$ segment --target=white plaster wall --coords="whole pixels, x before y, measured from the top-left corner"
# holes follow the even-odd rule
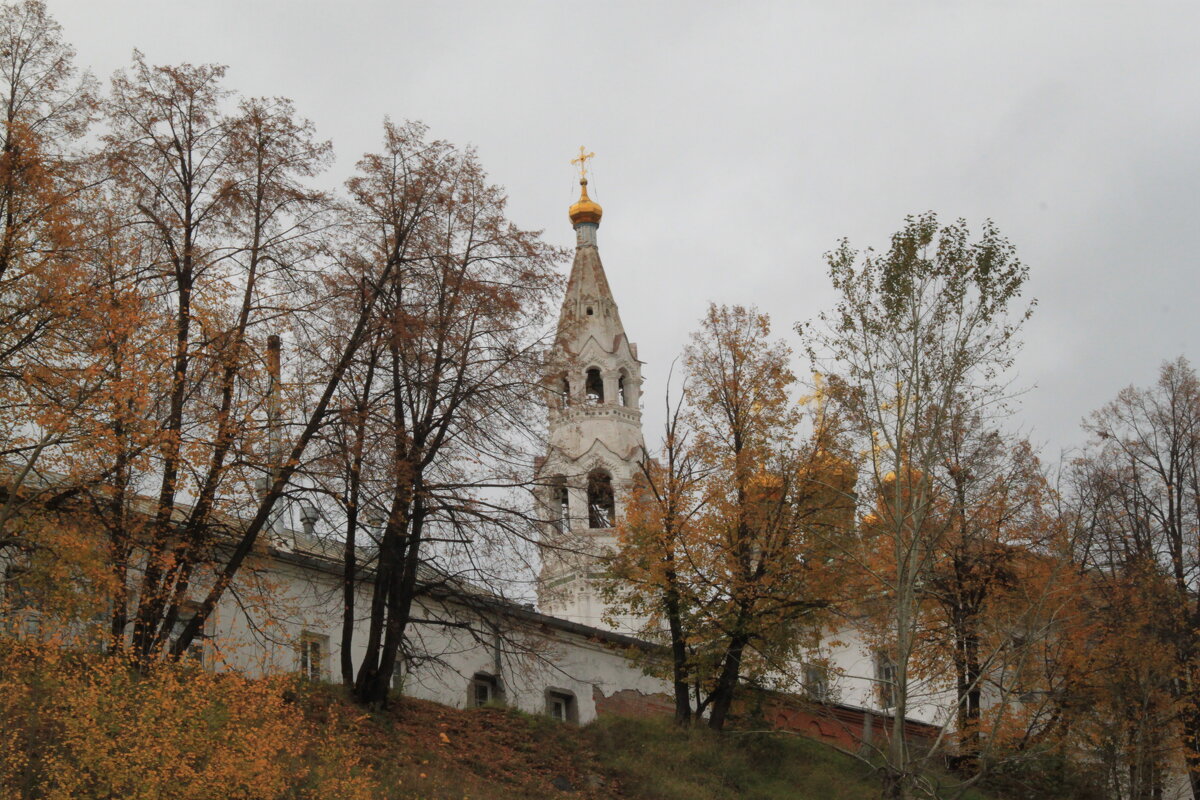
[[[648,676],[622,651],[550,626],[506,621],[503,641],[496,643],[487,620],[461,608],[429,607],[430,601],[413,616],[469,622],[475,633],[457,628],[414,623],[409,629],[418,649],[433,658],[397,676],[404,694],[457,707],[467,704],[469,682],[475,673],[500,674],[507,703],[530,713],[543,713],[547,688],[573,693],[581,723],[595,718],[593,686],[607,695],[623,690],[670,695],[673,690],[667,681]],[[299,657],[296,645],[302,631],[326,635],[330,645],[323,669],[327,680],[340,680],[341,586],[336,575],[274,560],[267,569],[250,570],[223,599],[208,631],[221,658],[213,662],[254,674],[298,670]],[[848,626],[825,633],[819,651],[832,667],[831,682],[839,703],[881,711],[872,648],[860,632]],[[910,685],[909,718],[940,725],[951,721],[953,696],[949,684]],[[357,667],[365,651],[369,587],[364,587],[356,601],[360,611],[354,639],[353,661]],[[603,614],[602,603],[587,590],[575,594],[575,614],[589,621]],[[255,604],[255,597],[270,594],[271,600]]]
[[[847,626],[836,630],[830,630],[822,637],[821,652],[828,658],[832,671],[831,682],[837,692],[838,701],[843,704],[882,711],[875,671],[873,649],[860,631]],[[942,726],[952,720],[953,686],[942,681],[926,683],[910,682],[907,718]]]
[[[623,690],[671,694],[668,682],[648,676],[620,650],[552,626],[491,616],[489,621],[468,609],[427,600],[413,615],[428,619],[451,619],[469,624],[472,630],[419,623],[409,627],[417,649],[433,657],[397,675],[397,683],[406,695],[463,708],[468,702],[470,680],[477,673],[499,674],[506,703],[529,713],[544,713],[547,689],[570,692],[575,698],[579,723],[595,719],[594,687],[606,695]],[[299,670],[298,642],[302,631],[328,636],[330,646],[322,669],[327,680],[340,681],[341,593],[339,576],[275,560],[269,566],[262,564],[226,594],[210,622],[207,662],[215,668],[231,668],[255,675]],[[369,587],[364,587],[356,601],[361,612],[355,630],[353,657],[356,668],[365,652]],[[500,642],[490,632],[494,620],[506,626]],[[270,590],[270,600],[257,601]]]

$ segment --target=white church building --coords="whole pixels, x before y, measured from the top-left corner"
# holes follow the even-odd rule
[[[490,594],[486,589],[433,578],[410,623],[411,651],[395,681],[404,694],[458,707],[501,701],[525,711],[585,724],[603,713],[672,713],[671,683],[644,670],[646,658],[666,658],[664,646],[637,638],[638,620],[610,617],[597,584],[603,572],[603,554],[616,547],[614,526],[644,451],[640,409],[642,362],[624,327],[600,257],[597,237],[602,209],[588,197],[585,177],[579,201],[569,208],[577,245],[552,351],[545,359],[549,422],[548,449],[537,470],[547,514],[537,609]],[[253,556],[208,621],[204,643],[193,655],[211,669],[238,669],[253,674],[295,670],[314,680],[336,680],[340,673],[342,621],[342,570],[340,549],[305,530],[276,529],[270,545]],[[887,678],[871,650],[852,630],[842,630],[822,657],[832,667],[816,701],[829,713],[805,716],[808,731],[834,740],[859,735],[886,714],[878,688]],[[909,713],[927,734],[946,722],[947,710],[930,704]],[[365,649],[366,620],[353,638],[355,651]],[[368,588],[363,588],[358,607],[369,607]],[[21,624],[36,624],[32,611]]]

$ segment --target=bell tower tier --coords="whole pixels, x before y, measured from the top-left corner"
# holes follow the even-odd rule
[[[627,618],[612,618],[602,592],[607,560],[617,545],[615,523],[620,517],[643,455],[640,402],[642,378],[636,347],[627,338],[597,249],[597,232],[603,209],[588,197],[586,172],[583,173],[580,200],[571,207],[570,216],[576,233],[577,247],[562,307],[554,345],[546,357],[544,377],[549,415],[548,451],[539,468],[538,479],[545,514],[542,535],[542,569],[539,581],[539,606],[544,613],[588,625],[626,632],[635,632],[640,622]],[[587,163],[583,150],[577,163]]]

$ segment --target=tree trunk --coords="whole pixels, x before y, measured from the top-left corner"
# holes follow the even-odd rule
[[[368,705],[373,703],[377,694],[377,677],[381,664],[381,651],[392,601],[391,595],[396,581],[395,575],[400,565],[399,525],[408,525],[398,492],[394,498],[380,546],[374,581],[366,649],[355,680],[354,689],[355,697],[360,703]]]
[[[967,620],[965,636],[967,689],[964,703],[966,714],[965,736],[963,740],[965,765],[975,770],[980,750],[981,678],[981,668],[979,654],[979,639],[973,616]]]
[[[343,619],[340,648],[340,663],[343,685],[351,689],[354,684],[354,668],[352,655],[353,633],[355,618],[355,598],[357,561],[355,540],[359,511],[357,501],[357,486],[353,486],[346,521],[346,538],[344,549],[342,584],[343,592]]]
[[[879,768],[882,786],[880,795],[883,800],[902,800],[905,795],[905,785],[904,774],[890,765],[885,765]]]
[[[362,473],[369,403],[376,362],[376,351],[372,348],[362,389],[362,393],[356,406],[354,439],[352,447],[347,504],[346,533],[343,563],[343,624],[340,651],[340,662],[343,684],[349,689],[353,689],[355,681],[352,649],[355,618],[357,574],[356,534],[361,511],[360,506],[362,482]]]
[[[405,544],[405,558],[400,578],[392,594],[388,623],[380,668],[376,676],[377,685],[373,697],[374,701],[382,707],[386,706],[388,692],[397,663],[418,588],[421,543],[425,513],[419,499],[414,502],[408,540]]]
[[[681,726],[689,726],[692,720],[692,710],[690,701],[688,680],[689,674],[686,644],[684,640],[680,610],[680,603],[677,592],[673,589],[668,592],[666,603],[666,609],[671,639],[673,680],[675,700],[675,723]],[[675,575],[673,571],[667,574],[668,585],[673,585]]]
[[[1183,738],[1186,751],[1190,753],[1200,753],[1200,713],[1193,705],[1189,710],[1185,710],[1182,714],[1181,725],[1183,729]],[[1188,757],[1187,762],[1187,775],[1193,798],[1200,800],[1200,758]]]
[[[737,634],[732,638],[724,659],[721,673],[713,693],[712,709],[710,714],[709,727],[715,731],[722,731],[732,704],[740,671],[742,655],[749,638],[743,634]]]

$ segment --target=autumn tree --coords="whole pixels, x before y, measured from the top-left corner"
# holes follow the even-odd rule
[[[1066,533],[1066,549],[1043,548],[1014,555],[1013,583],[992,595],[979,617],[985,661],[983,701],[976,726],[954,731],[956,739],[967,738],[965,751],[952,750],[950,756],[958,774],[968,779],[946,787],[948,794],[962,792],[963,785],[978,775],[992,792],[1066,798],[1125,797],[1123,779],[1113,783],[1124,762],[1119,744],[1133,717],[1113,710],[1128,695],[1129,657],[1145,651],[1146,640],[1136,632],[1137,622],[1125,613],[1138,605],[1134,597],[1126,607],[1111,606],[1095,584],[1095,576],[1073,559],[1071,512],[1060,505],[1055,535]]]
[[[1160,639],[1164,609],[1172,600],[1163,576],[1123,569],[1098,569],[1089,556],[1089,535],[1097,506],[1075,472],[1058,519],[1067,544],[1053,558],[1026,559],[1011,594],[1019,594],[1030,604],[1041,601],[1041,615],[1021,614],[1026,643],[1018,650],[1024,657],[1004,662],[1006,688],[1016,694],[1016,702],[990,704],[983,709],[984,744],[979,753],[992,762],[989,783],[994,786],[1019,785],[1046,795],[1069,797],[1114,797],[1147,800],[1164,796],[1169,777],[1180,764],[1173,655]]]
[[[111,279],[109,331],[97,331],[93,341],[127,388],[144,392],[138,399],[113,397],[108,433],[118,442],[135,424],[123,412],[132,409],[152,430],[136,444],[126,440],[97,480],[102,495],[123,494],[126,505],[144,493],[141,484],[157,483],[153,512],[137,508],[135,531],[127,506],[104,516],[113,542],[113,568],[123,577],[137,561],[131,652],[142,664],[156,657],[177,623],[199,569],[209,566],[215,536],[227,533],[222,514],[242,513],[258,499],[238,491],[252,482],[250,472],[267,468],[261,441],[262,400],[268,380],[262,351],[270,325],[278,325],[305,264],[303,243],[323,202],[320,195],[302,185],[322,168],[329,151],[285,100],[252,100],[232,108],[230,93],[221,86],[223,66],[154,67],[136,53],[131,70],[116,75],[106,110],[105,160],[115,179],[110,202],[122,211],[98,270]],[[126,603],[114,602],[114,644],[124,639]],[[113,480],[143,456],[138,472]],[[126,258],[112,259],[117,244],[125,248]],[[123,260],[119,277],[112,272],[112,261]],[[156,339],[170,341],[169,352],[162,352]],[[127,351],[134,338],[146,348]]]
[[[30,1],[0,7],[0,232],[0,458],[4,459],[6,489],[0,511],[0,552],[12,546],[27,550],[34,543],[12,528],[21,511],[48,501],[44,482],[30,481],[40,469],[61,470],[61,460],[48,463],[77,432],[71,425],[71,410],[95,387],[74,357],[78,300],[86,288],[77,250],[87,234],[86,209],[80,198],[95,177],[79,144],[95,115],[94,80],[74,69],[74,53],[42,2]]]
[[[1164,797],[1169,777],[1180,766],[1180,715],[1186,708],[1175,685],[1178,672],[1173,650],[1162,638],[1162,620],[1171,614],[1172,593],[1169,584],[1154,574],[1137,574],[1123,570],[1109,574],[1092,572],[1085,605],[1088,614],[1071,634],[1077,649],[1071,661],[1083,678],[1074,688],[1077,695],[1069,700],[1074,750],[1080,761],[1091,761],[1103,767],[1105,785],[1111,796],[1142,800]]]
[[[309,183],[327,165],[330,149],[284,99],[240,99],[222,85],[223,66],[155,66],[136,53],[131,68],[116,75],[103,109],[106,130],[87,193],[89,227],[70,250],[92,303],[70,316],[72,327],[43,369],[64,387],[49,405],[73,433],[57,439],[63,467],[53,479],[105,534],[112,581],[110,644],[145,668],[161,657],[176,658],[202,636],[208,618],[262,538],[274,534],[281,505],[298,493],[320,491],[320,470],[309,465],[308,444],[354,417],[339,407],[343,398],[359,396],[360,423],[348,436],[368,452],[374,482],[367,489],[389,523],[371,547],[378,580],[367,659],[359,681],[376,701],[384,695],[401,645],[429,530],[438,554],[469,565],[482,553],[470,541],[480,529],[522,536],[528,519],[488,493],[524,484],[534,420],[526,402],[548,294],[558,283],[553,267],[561,254],[506,220],[502,192],[486,183],[473,153],[424,139],[420,126],[387,126],[388,152],[363,159],[362,174],[348,183],[350,201],[338,207]],[[346,614],[353,616],[357,496],[348,505]],[[362,446],[366,436],[387,438],[388,448]]]
[[[671,639],[676,684],[690,678],[698,695],[694,709],[685,706],[677,684],[677,719],[708,713],[709,726],[720,731],[726,723],[739,682],[746,677],[786,672],[801,644],[815,636],[820,626],[816,612],[827,603],[822,541],[836,538],[831,529],[849,524],[852,506],[845,503],[846,486],[829,489],[842,463],[832,428],[819,419],[811,438],[798,444],[801,413],[792,392],[796,379],[790,368],[791,351],[784,343],[770,340],[769,318],[753,308],[711,306],[684,354],[688,377],[685,413],[672,415],[660,463],[648,463],[621,528],[622,550],[614,563],[614,576],[628,585],[613,594],[633,610],[650,612],[652,626],[666,620]]]
[[[866,557],[862,564],[884,608],[893,679],[889,691],[893,716],[883,775],[885,796],[907,797],[918,782],[920,756],[911,751],[903,725],[910,708],[909,688],[920,633],[922,597],[949,532],[953,516],[938,512],[936,474],[950,456],[947,433],[955,421],[994,416],[1006,390],[1001,376],[1012,364],[1021,325],[1033,310],[1019,301],[1027,273],[1009,242],[989,222],[974,242],[964,221],[943,227],[931,213],[908,219],[885,253],[857,252],[846,241],[828,255],[831,279],[840,299],[816,338],[821,357],[827,357],[839,408],[867,455],[859,488],[864,497],[879,498]]]
[[[1085,422],[1093,441],[1076,464],[1078,503],[1085,532],[1083,551],[1086,564],[1093,570],[1109,604],[1125,619],[1131,599],[1144,612],[1133,618],[1137,630],[1131,640],[1156,642],[1141,652],[1114,643],[1108,647],[1125,656],[1129,704],[1116,713],[1127,715],[1127,732],[1138,738],[1162,733],[1164,720],[1173,718],[1193,793],[1200,794],[1200,645],[1197,576],[1200,565],[1200,383],[1189,363],[1182,358],[1163,364],[1155,386],[1145,388],[1128,387]],[[1171,759],[1160,749],[1138,755],[1143,748],[1132,748],[1129,769],[1150,777]],[[1146,660],[1156,652],[1171,654],[1170,670]],[[1152,793],[1155,784],[1144,776],[1139,784]]]
[[[555,266],[563,255],[505,218],[503,192],[488,182],[473,152],[428,139],[420,124],[385,123],[383,151],[365,156],[348,185],[354,263],[361,265],[363,280],[376,287],[381,299],[370,321],[374,344],[360,360],[361,381],[351,393],[350,431],[343,440],[360,442],[365,429],[377,443],[372,485],[382,529],[373,533],[367,642],[353,685],[358,701],[373,706],[384,706],[398,661],[404,656],[419,595],[463,569],[478,576],[488,534],[531,537],[533,519],[487,493],[527,483],[531,464],[521,456],[538,421],[528,395],[539,385],[539,351],[550,294],[560,285]],[[350,474],[361,494],[363,461],[350,455]],[[352,536],[347,536],[346,570],[356,570]],[[359,514],[362,500],[356,498],[352,509]]]
[[[321,310],[343,291],[360,292],[359,283],[315,245],[314,238],[330,225],[325,197],[306,185],[327,163],[329,148],[284,100],[235,100],[219,83],[225,69],[215,66],[157,67],[136,56],[131,70],[117,75],[107,105],[106,159],[114,174],[114,206],[135,211],[106,241],[126,252],[107,259],[121,268],[112,283],[112,329],[96,336],[98,351],[131,394],[127,400],[115,394],[103,419],[116,446],[96,488],[113,548],[112,563],[134,602],[130,654],[143,665],[159,657],[168,643],[171,658],[188,649],[258,541],[274,524],[274,509],[300,464],[308,443],[320,428],[336,387],[366,334],[368,317],[379,292],[368,290],[365,304],[337,337],[325,337],[324,372],[305,383],[303,413],[286,425],[278,406],[284,369],[278,365],[281,338],[322,321]],[[125,640],[127,603],[114,602],[113,642],[119,648]],[[148,485],[156,486],[151,509],[142,502]],[[116,491],[124,505],[106,504]],[[115,488],[113,478],[129,467]],[[137,442],[126,435],[137,428]]]
[[[686,383],[678,400],[672,404],[669,380],[665,398],[666,421],[657,457],[644,456],[627,501],[623,517],[617,521],[618,549],[608,566],[612,579],[604,584],[605,595],[614,607],[636,618],[647,618],[653,632],[665,627],[671,652],[671,676],[675,702],[674,719],[677,724],[687,726],[694,720],[690,694],[694,668],[691,637],[691,594],[687,548],[706,503],[704,485],[705,472],[691,443],[692,433],[684,418],[684,400],[688,395]]]
[[[929,575],[920,592],[925,638],[918,646],[919,660],[935,676],[947,661],[953,666],[957,763],[961,771],[979,771],[986,744],[997,742],[991,728],[1010,701],[1006,694],[1014,688],[1003,679],[1017,675],[1027,655],[1022,649],[1034,639],[1047,635],[1045,624],[1063,598],[1053,591],[1054,576],[1069,569],[1053,496],[1038,459],[1026,441],[1011,441],[976,413],[969,419],[952,412],[941,432],[944,461],[932,470],[933,525],[945,528],[932,540]],[[984,716],[985,697],[991,699],[991,714]]]

